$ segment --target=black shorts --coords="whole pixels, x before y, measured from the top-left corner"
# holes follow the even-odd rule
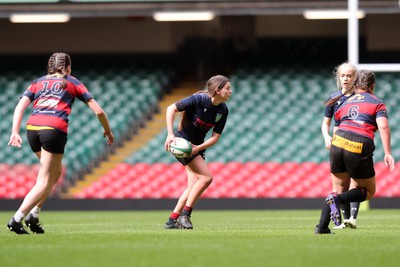
[[[359,179],[366,179],[375,176],[373,157],[373,153],[375,149],[374,141],[366,137],[352,133],[337,130],[332,139],[332,145],[330,151],[330,159],[331,173],[347,172],[352,178]]]
[[[185,166],[189,164],[192,160],[198,156],[201,156],[204,160],[205,158],[205,151],[207,150],[203,150],[189,157],[185,158],[176,158],[181,164]],[[191,140],[190,140],[184,136],[179,133],[180,132],[175,132],[175,136],[178,137],[184,138],[191,142]]]
[[[205,159],[205,150],[203,150],[189,157],[185,158],[176,158],[181,164],[185,166],[189,164],[195,157],[200,156],[204,159]]]
[[[47,129],[43,130],[27,130],[27,138],[30,145],[34,153],[41,151],[41,148],[51,153],[58,154],[64,154],[64,150],[67,142],[67,134],[56,129]]]

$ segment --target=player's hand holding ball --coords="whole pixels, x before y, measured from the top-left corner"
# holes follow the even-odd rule
[[[186,158],[190,156],[192,154],[193,148],[190,142],[183,138],[179,137],[175,137],[173,141],[169,144],[169,150],[172,155],[177,158]]]

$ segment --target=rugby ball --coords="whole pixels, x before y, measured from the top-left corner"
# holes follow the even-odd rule
[[[178,137],[175,137],[173,142],[171,142],[170,147],[170,152],[174,157],[179,158],[185,158],[190,156],[192,152],[192,145],[186,139]]]

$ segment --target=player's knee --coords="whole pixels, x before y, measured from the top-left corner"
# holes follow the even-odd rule
[[[371,200],[372,199],[374,195],[376,190],[374,189],[368,189],[367,194],[366,200]]]
[[[211,176],[209,177],[205,177],[204,181],[207,185],[207,186],[211,185],[211,184],[213,181],[213,177]]]

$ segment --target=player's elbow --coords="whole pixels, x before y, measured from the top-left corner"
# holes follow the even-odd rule
[[[101,109],[98,109],[94,111],[97,116],[99,117],[100,116],[105,116],[105,111],[104,110],[100,108]]]
[[[167,113],[173,113],[177,112],[177,109],[175,103],[170,105],[169,105],[166,110]]]
[[[379,131],[381,132],[385,132],[390,131],[390,128],[388,124],[382,124],[378,126]]]

